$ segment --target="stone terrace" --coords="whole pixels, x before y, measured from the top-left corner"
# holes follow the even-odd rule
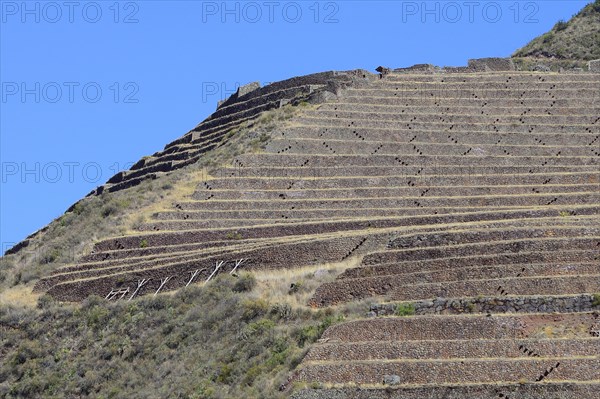
[[[600,75],[595,73],[540,73],[511,71],[415,70],[374,75],[361,71],[310,75],[266,86],[249,85],[220,105],[216,113],[162,151],[118,175],[96,192],[119,190],[201,159],[203,154],[226,143],[227,133],[267,111],[288,104],[299,109],[293,118],[271,132],[262,151],[241,153],[198,184],[194,195],[145,222],[135,234],[98,241],[92,253],[39,281],[35,287],[65,301],[78,301],[94,293],[112,301],[177,289],[235,270],[277,270],[364,257],[359,267],[346,270],[333,282],[319,287],[309,304],[318,308],[360,299],[374,302],[369,318],[335,326],[326,331],[321,343],[312,348],[289,384],[319,384],[327,389],[299,391],[296,398],[407,398],[436,397],[527,398],[532,397],[589,398],[600,386],[598,299],[591,295],[600,291]],[[345,384],[363,385],[363,390],[346,390]],[[404,312],[414,316],[396,317]]]

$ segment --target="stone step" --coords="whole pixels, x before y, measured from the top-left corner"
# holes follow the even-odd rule
[[[282,219],[286,220],[337,219],[344,219],[355,217],[390,217],[390,215],[401,215],[405,217],[423,216],[433,218],[429,210],[418,208],[376,208],[359,207],[355,208],[341,208],[313,209],[309,208],[299,209],[261,209],[257,210],[245,209],[213,210],[184,210],[161,212],[153,215],[154,220],[211,220],[234,219],[248,219],[252,220],[261,219],[277,220]],[[567,212],[562,209],[564,217],[576,215],[597,214],[599,210],[595,205],[587,206],[571,206]],[[476,213],[482,210],[467,208],[451,208],[438,211],[438,216],[461,213]],[[516,214],[527,215],[527,211],[517,212],[517,209],[505,208],[494,211],[502,211],[503,217],[514,218]],[[549,207],[542,210],[537,210],[538,215],[554,216],[561,213],[561,209]]]
[[[570,239],[563,237],[558,238],[552,237],[545,237],[537,239],[515,239],[510,236],[503,240],[495,242],[475,242],[467,244],[457,244],[447,245],[441,248],[432,247],[389,250],[376,252],[367,255],[363,260],[363,265],[393,262],[418,261],[428,261],[434,259],[441,259],[453,257],[472,256],[484,254],[499,254],[513,252],[513,253],[543,251],[552,251],[573,250],[596,251],[600,246],[600,237],[574,237]]]
[[[462,206],[493,207],[525,206],[540,207],[553,204],[568,207],[572,205],[590,205],[598,202],[597,186],[593,184],[574,188],[575,192],[568,192],[568,186],[561,192],[553,192],[547,193],[541,188],[539,194],[534,192],[530,189],[508,191],[476,195],[472,190],[466,190],[465,195],[447,196],[440,196],[432,197],[421,196],[420,192],[413,192],[412,196],[408,197],[407,189],[401,188],[365,188],[318,190],[295,190],[255,191],[251,190],[239,191],[234,190],[195,194],[192,198],[198,201],[229,200],[284,201],[297,199],[310,200],[320,199],[324,200],[345,199],[366,199],[376,197],[383,199],[397,199],[397,206],[412,208],[433,208],[430,213],[437,214],[441,212],[436,208],[450,208]],[[422,192],[427,187],[422,187]]]
[[[557,253],[556,251],[544,252],[538,251],[532,252],[485,254],[463,257],[453,257],[424,261],[412,261],[362,265],[345,271],[336,278],[341,279],[347,279],[419,273],[427,271],[432,272],[473,267],[508,268],[515,268],[519,269],[530,266],[549,264],[555,267],[567,267],[574,263],[592,261],[594,251],[567,251],[563,250]]]
[[[279,225],[283,224],[291,226],[296,225],[308,225],[321,222],[340,223],[345,223],[366,220],[370,216],[361,214],[359,210],[353,217],[339,218],[328,217],[320,218],[302,218],[294,219],[290,218],[286,215],[282,214],[276,219],[231,219],[227,220],[219,219],[193,220],[194,219],[176,220],[162,220],[158,219],[141,225],[137,228],[137,231],[156,232],[163,231],[189,231],[194,230],[231,229],[247,227],[250,228],[254,227]],[[401,218],[398,224],[398,218],[383,215],[379,218],[371,217],[371,228],[384,228],[389,225],[404,225]],[[576,216],[564,217],[557,221],[553,221],[553,225],[573,224],[572,220],[577,220],[577,217],[585,215],[585,211]],[[596,214],[598,213],[590,209],[587,214]],[[509,215],[497,215],[500,217]],[[404,216],[404,212],[399,213]],[[393,219],[397,223],[392,223]]]
[[[413,72],[407,73],[397,72],[393,72],[385,76],[385,79],[378,80],[383,84],[388,83],[411,81],[424,82],[439,82],[443,83],[460,82],[464,83],[493,82],[524,82],[530,84],[534,84],[550,82],[580,82],[584,81],[593,82],[600,84],[600,75],[596,73],[554,73],[540,72],[518,71],[507,71],[503,72],[473,73],[421,73]]]
[[[410,286],[405,285],[393,287],[388,293],[390,300],[399,301],[421,299],[429,299],[440,297],[459,298],[459,297],[491,296],[499,293],[503,295],[553,295],[587,293],[600,292],[600,273],[577,276],[557,276],[523,277],[462,281],[426,284]]]
[[[420,275],[396,275],[339,280],[321,285],[311,299],[311,304],[318,306],[330,306],[345,302],[377,296],[384,296],[393,301],[411,301],[428,300],[436,298],[450,298],[490,296],[560,295],[599,292],[600,288],[600,265],[579,265],[572,274],[550,275],[557,270],[550,267],[540,267],[535,270],[530,266],[530,275],[526,274],[519,275],[521,270],[502,270],[490,271],[491,268],[473,268],[469,270],[454,270],[448,273],[439,273],[429,278],[435,282],[425,283],[428,277],[424,273]],[[492,278],[503,274],[503,278]]]
[[[545,337],[548,327],[555,329],[551,336],[558,338],[574,338],[578,336],[589,338],[589,329],[581,327],[592,327],[598,320],[598,315],[593,312],[581,312],[561,314],[498,314],[490,316],[481,314],[469,315],[435,315],[373,318],[363,319],[336,324],[328,328],[322,335],[322,340],[329,343],[366,342],[375,342],[432,341],[494,339],[520,339]],[[579,335],[575,334],[577,329],[583,332]]]
[[[356,141],[325,139],[283,139],[271,141],[264,150],[271,153],[280,153],[284,148],[288,154],[318,154],[327,155],[331,154],[384,155],[393,155],[401,158],[406,155],[455,155],[458,159],[470,155],[478,157],[495,156],[537,156],[551,158],[559,156],[570,156],[597,157],[600,152],[595,146],[576,146],[568,145],[562,146],[524,145],[513,145],[509,143],[498,144],[452,143],[435,144],[431,143],[405,143]]]
[[[325,178],[355,178],[359,177],[368,178],[381,178],[398,175],[398,168],[394,166],[389,167],[379,166],[366,167],[358,166],[352,169],[333,167],[320,167],[316,168],[292,166],[288,167],[234,167],[223,167],[212,171],[211,176],[216,179],[268,178],[277,179],[285,178],[289,179],[302,178],[308,179]],[[597,166],[547,166],[536,168],[530,174],[531,166],[499,166],[495,167],[483,166],[474,166],[466,167],[458,165],[449,166],[443,165],[435,165],[422,170],[420,177],[436,176],[459,177],[465,175],[518,175],[527,174],[535,176],[543,176],[549,174],[574,174],[586,172],[597,172]]]
[[[434,120],[417,120],[409,122],[386,120],[353,118],[353,119],[314,117],[304,115],[295,119],[299,125],[309,127],[334,128],[351,127],[355,130],[379,128],[394,130],[408,134],[414,131],[426,130],[442,132],[458,131],[465,132],[483,131],[499,133],[529,133],[533,125],[535,131],[545,131],[549,132],[558,131],[568,133],[589,133],[596,134],[600,133],[600,124],[542,124],[532,119],[524,117],[517,123],[494,122],[497,118],[477,123],[473,122],[456,123],[448,121]]]
[[[426,340],[414,341],[388,341],[370,342],[328,343],[318,344],[310,348],[303,361],[304,363],[317,362],[337,362],[344,361],[413,359],[417,360],[432,359],[450,359],[505,358],[503,359],[530,357],[538,358],[543,357],[585,357],[600,352],[600,339],[590,338],[572,339],[545,339],[541,338],[523,339],[500,339],[446,340],[430,341]]]
[[[486,90],[486,86],[482,85],[480,90],[468,87],[439,90],[431,88],[424,88],[419,90],[417,96],[423,97],[427,96],[445,98],[510,98],[518,100],[525,98],[543,98],[552,99],[557,98],[579,100],[584,97],[587,100],[600,99],[600,95],[598,91],[599,85],[591,83],[584,88],[570,88],[562,87],[553,89],[539,88],[535,85],[527,88],[513,87],[506,89],[500,89]],[[367,102],[369,97],[402,97],[402,90],[395,90],[395,87],[388,86],[387,89],[383,88],[368,87],[360,88],[350,88],[344,92],[342,98],[345,99],[352,97],[363,97]],[[413,90],[405,89],[404,92],[416,92]]]
[[[522,295],[508,296],[500,295],[453,298],[436,298],[432,300],[425,300],[406,302],[388,302],[369,306],[368,317],[395,316],[406,311],[408,305],[415,315],[434,315],[487,314],[485,315],[502,314],[566,313],[581,312],[595,312],[600,310],[600,305],[596,299],[596,294],[545,295]],[[547,330],[537,334],[547,338],[566,335],[563,330]],[[570,331],[567,335],[572,333],[576,336],[583,335],[597,337],[596,327],[588,330]]]
[[[318,127],[290,127],[273,135],[273,139],[287,139],[291,140],[318,139],[322,141],[337,140],[345,140],[353,143],[368,142],[379,144],[388,143],[405,144],[409,143],[419,145],[427,144],[448,145],[470,144],[504,146],[544,146],[553,147],[563,145],[576,147],[597,145],[600,134],[587,131],[580,133],[566,133],[559,131],[540,131],[534,126],[529,126],[525,132],[512,132],[499,133],[494,130],[490,131],[458,131],[454,129],[436,130],[431,131],[423,130],[399,130],[379,128],[357,128],[345,126],[332,128],[323,128]]]
[[[401,113],[413,116],[426,115],[438,116],[442,114],[455,115],[480,115],[482,110],[488,114],[512,116],[522,116],[523,112],[533,115],[561,115],[584,116],[596,116],[600,114],[600,104],[595,106],[591,104],[578,106],[568,106],[557,103],[552,106],[539,105],[526,106],[520,102],[510,104],[507,100],[489,101],[486,105],[486,100],[471,101],[467,103],[453,101],[446,99],[429,99],[425,98],[415,102],[413,97],[408,105],[404,103],[390,105],[382,104],[360,104],[353,102],[345,102],[341,99],[335,102],[320,104],[316,111],[359,111],[367,113]]]
[[[442,217],[438,219],[428,217],[402,218],[358,219],[329,222],[325,221],[250,227],[242,227],[235,229],[185,229],[185,227],[194,227],[193,222],[172,222],[177,228],[171,231],[157,232],[109,239],[95,244],[94,252],[116,249],[139,248],[142,240],[147,247],[169,245],[176,245],[194,242],[225,240],[230,236],[242,239],[253,239],[312,234],[324,234],[336,232],[382,229],[395,230],[401,228],[405,235],[398,235],[389,243],[390,247],[401,248],[423,246],[447,245],[454,240],[454,232],[443,232],[451,225],[456,228],[467,230],[471,227],[478,231],[483,228],[500,227],[513,228],[519,226],[535,228],[539,226],[548,226],[547,230],[536,231],[537,236],[546,237],[566,232],[579,222],[581,226],[593,226],[597,218],[582,216],[538,218],[535,213],[521,214],[532,219],[502,221],[502,215],[492,212],[478,214]],[[150,231],[156,231],[150,223],[146,228]],[[478,238],[475,234],[468,236],[469,240]],[[553,226],[560,226],[558,231],[553,232]],[[594,229],[584,231],[587,236]],[[466,237],[468,233],[458,232]],[[408,234],[411,225],[413,232]],[[417,229],[423,232],[416,235]],[[157,226],[161,223],[155,222]]]
[[[355,110],[340,110],[335,108],[331,110],[322,108],[302,115],[308,117],[322,119],[339,120],[365,120],[384,121],[400,123],[425,122],[442,122],[460,124],[481,124],[485,123],[506,124],[520,124],[524,121],[531,125],[553,125],[557,126],[566,125],[593,125],[598,122],[598,114],[578,115],[553,115],[549,111],[543,114],[538,114],[525,110],[516,115],[499,115],[482,107],[477,111],[466,114],[455,114],[438,109],[438,112],[426,113],[420,113],[410,112],[411,108],[397,112],[388,112],[380,110],[376,112],[369,112],[359,107]]]
[[[274,177],[216,178],[205,181],[198,185],[197,192],[205,192],[236,189],[271,190],[299,190],[374,187],[407,187],[407,181],[415,175],[402,174],[397,172],[388,176],[360,176],[305,178]],[[456,175],[442,174],[443,170],[439,170],[437,175],[427,175],[419,174],[418,181],[419,187],[413,187],[414,191],[425,188],[444,190],[448,187],[480,188],[484,191],[492,187],[512,187],[516,188],[529,186],[542,188],[545,186],[550,187],[558,185],[587,185],[600,183],[600,171],[562,173],[546,173],[542,175],[529,173],[519,173],[511,175],[486,173],[482,174],[466,174]],[[428,195],[436,195],[429,191]],[[429,167],[428,172],[434,172]]]
[[[293,394],[292,399],[425,399],[498,399],[502,398],[509,399],[571,398],[584,399],[597,399],[597,393],[600,389],[600,383],[596,381],[562,382],[545,382],[541,384],[537,382],[521,382],[506,383],[497,382],[486,384],[477,383],[469,384],[440,384],[436,386],[426,385],[406,387],[393,387],[387,386],[358,388],[354,387],[338,388],[304,389]]]
[[[298,371],[297,380],[309,383],[314,382],[336,384],[373,384],[382,383],[385,375],[397,375],[402,385],[425,384],[436,385],[458,383],[510,383],[520,380],[524,382],[534,382],[542,376],[545,382],[597,381],[600,377],[600,361],[596,356],[583,357],[551,357],[528,359],[493,359],[485,360],[457,359],[447,360],[350,362],[336,363],[311,364],[304,366]]]
[[[243,164],[245,168],[264,167],[299,166],[306,163],[312,168],[319,167],[353,167],[357,166],[366,167],[377,166],[382,167],[398,167],[398,173],[405,173],[407,167],[409,173],[416,173],[422,166],[424,174],[430,166],[434,169],[436,165],[445,165],[449,166],[458,165],[463,167],[478,166],[501,167],[519,165],[533,167],[532,173],[545,166],[595,166],[600,165],[600,157],[565,157],[557,156],[552,158],[529,156],[490,156],[482,157],[472,156],[438,155],[432,156],[406,155],[401,158],[391,155],[338,155],[310,155],[288,154],[284,155],[262,153],[264,154],[247,154],[236,156],[235,161]]]
[[[406,208],[409,215],[416,210],[425,209],[413,203],[407,204],[405,198],[395,197],[380,198],[372,196],[360,198],[323,198],[319,199],[311,198],[286,198],[280,197],[282,201],[242,199],[238,200],[221,200],[207,196],[203,199],[179,202],[173,205],[175,209],[183,211],[197,210],[216,211],[243,210],[284,210],[307,209],[342,209],[373,208]],[[470,204],[460,204],[453,206],[441,206],[435,208],[439,215],[446,213],[462,213],[471,209],[475,211],[488,211],[486,203],[478,204],[472,203]],[[570,204],[559,204],[555,202],[542,208],[547,209],[559,209],[559,211],[569,211],[571,207],[588,206],[576,201]],[[498,209],[514,209],[538,207],[532,204],[527,205],[503,205]],[[594,197],[583,200],[590,205],[597,203]]]
[[[578,99],[557,97],[553,98],[546,95],[536,96],[494,97],[492,98],[484,96],[486,92],[480,91],[481,96],[473,95],[473,92],[464,92],[454,93],[454,97],[443,97],[435,94],[422,92],[411,94],[406,92],[402,97],[394,96],[380,96],[376,95],[366,96],[342,96],[336,101],[343,104],[363,104],[366,106],[375,105],[412,107],[427,106],[443,107],[462,106],[494,106],[518,109],[522,112],[530,107],[548,108],[551,110],[555,108],[569,108],[576,107],[580,105],[585,108],[600,106],[600,103],[597,98],[582,98]]]
[[[600,81],[596,80],[570,81],[536,81],[533,86],[531,81],[516,82],[511,79],[500,81],[479,81],[463,82],[459,81],[451,82],[443,81],[431,82],[409,81],[394,81],[383,79],[372,83],[369,87],[385,90],[416,91],[451,91],[456,90],[499,91],[503,92],[510,90],[530,91],[534,87],[538,90],[552,91],[557,90],[561,90],[582,89],[586,88],[591,89],[600,87]],[[356,89],[348,89],[351,91]]]

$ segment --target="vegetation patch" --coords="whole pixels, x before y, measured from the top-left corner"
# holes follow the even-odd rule
[[[600,293],[595,293],[597,294],[593,294],[592,299],[592,306],[596,307],[599,306],[600,306]]]
[[[398,304],[396,308],[395,313],[397,316],[411,316],[415,314],[415,305],[412,303],[400,303],[402,304]]]
[[[514,57],[528,57],[563,60],[582,60],[587,61],[596,59],[600,59],[600,32],[598,29],[598,24],[600,20],[600,0],[596,0],[585,7],[568,21],[561,20],[556,23],[551,31],[534,39],[528,44],[513,54]]]
[[[99,297],[89,297],[79,306],[59,304],[46,294],[38,300],[37,308],[0,307],[0,325],[2,329],[0,348],[3,359],[0,365],[0,397],[90,397],[115,398],[131,396],[140,397],[223,398],[282,398],[286,396],[279,389],[304,356],[308,346],[319,338],[325,329],[346,317],[331,310],[292,309],[287,303],[272,303],[270,298],[254,289],[256,282],[250,274],[234,277],[225,273],[204,286],[191,286],[171,294],[142,297],[130,302],[108,302]]]

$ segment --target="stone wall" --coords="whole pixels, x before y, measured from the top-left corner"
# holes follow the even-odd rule
[[[489,72],[490,71],[515,71],[515,66],[511,58],[483,58],[481,59],[472,59],[468,61],[468,66],[473,69],[477,71]]]
[[[470,59],[467,66],[450,66],[440,67],[429,64],[417,64],[410,67],[393,69],[393,73],[470,73],[496,71],[513,71],[516,69],[513,62],[510,58],[483,58],[479,59]]]
[[[433,300],[411,302],[417,315],[436,314],[488,313],[561,313],[584,312],[600,310],[600,303],[595,302],[594,296],[589,294],[580,294],[582,295],[568,296],[510,297],[501,298],[495,297],[483,297],[454,299],[450,298],[437,298]],[[399,305],[395,303],[371,305],[368,316],[372,317],[379,316],[395,316]]]
[[[496,399],[501,398],[500,394],[507,398],[512,397],[523,399],[539,399],[543,398],[562,399],[596,399],[600,388],[600,384],[560,383],[546,383],[542,385],[537,383],[516,384],[506,385],[463,385],[430,387],[400,388],[375,389],[355,388],[325,389],[303,390],[293,395],[292,399],[466,399]]]
[[[523,381],[534,381],[552,366],[554,370],[544,381],[598,381],[600,377],[600,359],[596,358],[576,359],[530,359],[479,359],[439,361],[374,362],[328,363],[318,363],[307,365],[298,370],[298,379],[304,381],[320,381],[326,383],[346,384],[350,383],[363,384],[382,384],[385,376],[398,376],[401,383],[406,385],[443,384],[462,384],[476,381],[482,383],[494,383],[498,381],[512,381],[516,376],[520,376]]]
[[[135,288],[136,282],[142,279],[151,279],[140,291],[139,295],[153,293],[158,287],[162,278],[172,277],[161,291],[168,291],[183,288],[190,278],[190,272],[199,269],[205,269],[198,276],[196,281],[205,281],[214,268],[215,262],[227,261],[222,271],[224,273],[230,271],[236,259],[246,259],[241,270],[247,271],[286,269],[339,261],[363,251],[371,251],[380,247],[388,238],[373,235],[365,242],[363,237],[348,237],[324,239],[302,242],[284,242],[255,248],[231,250],[224,248],[216,253],[195,255],[192,253],[179,260],[166,258],[135,265],[123,263],[109,269],[103,269],[101,264],[97,265],[98,269],[88,267],[84,264],[79,266],[80,271],[74,271],[68,274],[59,274],[42,279],[36,283],[35,291],[46,291],[56,299],[64,301],[80,301],[93,294],[105,295],[115,288],[129,288],[131,293]],[[360,251],[355,250],[360,246]]]

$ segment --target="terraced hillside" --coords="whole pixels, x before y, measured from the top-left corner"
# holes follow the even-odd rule
[[[345,272],[336,282],[320,288],[311,304],[321,306],[374,295],[387,295],[396,300],[420,300],[440,296],[494,295],[499,286],[511,294],[556,294],[600,291],[600,282],[597,278],[598,212],[600,204],[600,75],[588,73],[545,74],[504,71],[481,73],[442,73],[394,72],[378,76],[359,71],[297,78],[304,85],[298,90],[295,83],[256,90],[220,106],[234,111],[213,116],[166,149],[179,148],[178,154],[190,154],[179,147],[192,145],[198,153],[223,144],[231,134],[231,128],[286,98],[298,105],[298,92],[317,96],[319,105],[304,107],[282,127],[260,137],[264,151],[237,155],[230,166],[215,169],[188,200],[173,204],[172,210],[155,214],[153,220],[139,226],[139,233],[98,241],[91,254],[39,281],[35,287],[63,300],[80,300],[91,294],[112,298],[117,291],[122,298],[174,289],[208,279],[220,264],[219,272],[231,271],[236,265],[247,270],[289,268],[325,262],[337,262],[375,250],[394,249],[381,255],[386,262],[371,254],[363,267]],[[465,257],[516,252],[524,255],[514,264],[503,265],[491,279],[490,268],[478,267]],[[580,253],[568,262],[585,262],[562,272],[563,264],[550,265],[552,256],[538,261],[538,268],[528,264],[542,253],[556,254],[557,248]],[[449,271],[441,263],[435,271],[419,264],[437,257],[454,258],[461,268]],[[146,166],[121,175],[124,183],[153,176]]]
[[[600,253],[600,74],[583,72],[548,73],[515,71],[510,62],[495,59],[471,61],[469,67],[440,69],[422,66],[373,74],[361,71],[312,75],[261,88],[250,85],[221,105],[216,114],[161,152],[116,177],[94,193],[118,191],[175,169],[172,162],[195,162],[224,147],[241,134],[252,136],[255,144],[230,157],[227,165],[217,164],[197,184],[194,194],[160,211],[131,234],[100,240],[91,253],[39,280],[34,288],[64,301],[80,301],[93,293],[113,302],[173,290],[236,271],[278,270],[356,260],[332,282],[321,285],[308,302],[315,309],[360,300],[371,301],[370,317],[330,327],[283,388],[298,388],[295,398],[592,398],[600,387],[599,361]],[[276,108],[285,115],[272,130],[262,128],[261,121],[274,117]],[[164,170],[153,169],[168,163]]]

